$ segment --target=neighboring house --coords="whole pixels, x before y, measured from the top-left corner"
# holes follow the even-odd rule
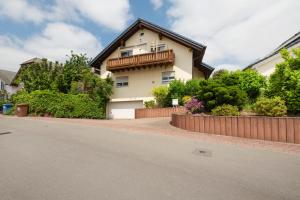
[[[138,19],[92,60],[90,64],[93,68],[95,73],[99,74],[103,78],[111,76],[114,82],[113,94],[107,107],[107,113],[110,118],[134,118],[135,108],[143,108],[145,101],[153,100],[154,98],[151,93],[153,88],[162,85],[166,85],[171,81],[175,79],[180,79],[184,81],[194,78],[208,78],[214,69],[208,65],[202,62],[203,57],[205,53],[206,46],[198,43],[187,38],[144,20]]]
[[[0,89],[1,91],[5,90],[7,92],[8,96],[10,96],[16,92],[18,88],[18,87],[11,85],[12,81],[16,74],[16,72],[8,71],[9,70],[4,70],[0,69]],[[3,98],[3,96],[0,97],[1,98]]]
[[[0,90],[5,90],[7,93],[9,98],[12,94],[14,94],[15,93],[23,87],[19,84],[16,84],[15,81],[18,77],[22,69],[27,66],[33,63],[40,62],[43,60],[39,58],[33,58],[31,59],[26,61],[20,64],[20,68],[19,68],[18,72],[14,72],[0,69]]]
[[[280,45],[274,50],[263,58],[258,60],[255,62],[246,67],[244,70],[247,69],[254,69],[258,71],[263,74],[263,75],[268,76],[274,72],[276,64],[281,62],[284,60],[281,58],[280,51],[283,47],[284,48],[288,49],[289,51],[294,48],[300,47],[300,32],[298,32]]]

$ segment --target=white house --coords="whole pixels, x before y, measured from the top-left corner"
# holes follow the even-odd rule
[[[260,59],[249,65],[244,69],[254,69],[258,71],[263,74],[263,75],[268,76],[274,72],[276,64],[281,62],[284,60],[281,58],[280,51],[283,47],[284,48],[288,49],[290,51],[294,48],[300,47],[300,32],[298,32],[280,45],[275,49],[267,55],[261,59]]]
[[[171,81],[175,79],[187,80],[195,78],[208,78],[214,69],[208,65],[202,62],[206,50],[206,46],[173,32],[142,19],[138,19],[122,33],[110,44],[93,59],[90,64],[96,73],[103,78],[111,76],[114,82],[113,94],[107,107],[107,113],[110,118],[118,119],[119,118],[134,118],[134,108],[144,108],[144,102],[155,98],[151,94],[152,88],[162,85],[166,85]]]

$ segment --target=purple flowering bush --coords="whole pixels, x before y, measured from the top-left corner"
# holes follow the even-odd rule
[[[188,101],[185,105],[186,110],[191,113],[193,114],[200,113],[204,111],[204,105],[202,101],[200,101],[194,97],[192,97],[190,101]]]

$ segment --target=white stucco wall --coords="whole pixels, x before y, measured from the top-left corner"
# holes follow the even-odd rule
[[[0,84],[1,82],[4,83],[4,90],[6,90],[6,93],[7,91],[9,97],[13,94],[14,94],[21,88],[14,86],[8,85],[8,84],[4,82],[5,81],[0,79]]]
[[[267,59],[252,66],[253,69],[255,69],[261,73],[265,76],[270,76],[275,70],[275,68],[276,64],[281,62],[284,60],[281,57],[280,53],[279,53],[267,58]],[[287,50],[291,51],[291,49],[295,48],[300,47],[300,43],[298,43]]]

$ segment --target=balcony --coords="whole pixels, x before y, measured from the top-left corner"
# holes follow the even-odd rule
[[[174,64],[175,59],[175,55],[172,49],[168,50],[159,52],[135,55],[127,57],[109,59],[107,62],[107,70],[110,71],[117,71],[127,69],[132,69],[150,66],[161,65],[170,65]]]

